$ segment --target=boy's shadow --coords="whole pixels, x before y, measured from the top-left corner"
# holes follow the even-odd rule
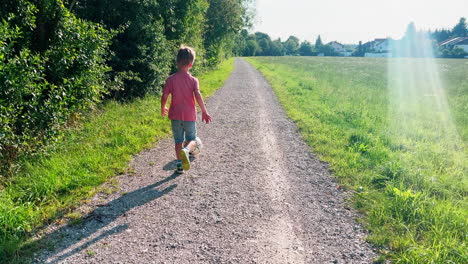
[[[163,166],[163,170],[168,171],[175,170],[177,165],[177,160],[173,160],[167,163],[167,164]],[[189,156],[190,162],[192,162],[197,159],[196,158],[196,157],[191,155]]]
[[[165,183],[178,177],[180,174],[173,173],[172,175],[156,183],[147,186],[126,194],[108,203],[97,208],[80,219],[78,224],[70,223],[60,228],[36,241],[24,246],[27,248],[38,249],[48,244],[48,242],[53,241],[55,247],[53,251],[58,252],[50,263],[58,263],[70,256],[83,250],[102,239],[106,237],[123,231],[128,228],[128,224],[121,224],[103,232],[94,238],[66,253],[62,252],[104,228],[119,217],[126,214],[130,210],[136,207],[143,205],[164,195],[172,191],[178,184],[173,184],[161,190],[154,189]],[[81,233],[79,238],[67,238],[66,234],[75,228],[74,233]]]

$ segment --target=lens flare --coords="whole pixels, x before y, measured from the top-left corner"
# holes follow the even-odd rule
[[[418,161],[418,165],[411,164],[407,166],[416,166],[422,177],[431,181],[439,181],[448,179],[440,179],[437,172],[444,171],[443,175],[451,174],[455,178],[463,177],[463,171],[466,171],[466,153],[464,149],[464,144],[451,117],[450,110],[442,77],[438,66],[438,62],[433,53],[433,45],[427,33],[413,32],[400,40],[392,42],[391,47],[393,58],[388,58],[388,74],[389,116],[390,134],[393,141],[402,148],[400,159],[405,160],[409,154]],[[413,179],[411,183],[420,182],[422,179]]]

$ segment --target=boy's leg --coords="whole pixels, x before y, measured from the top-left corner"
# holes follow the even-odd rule
[[[175,145],[175,149],[177,160],[182,160],[182,156],[181,156],[180,152],[183,148],[183,143],[176,143]]]
[[[185,123],[184,121],[185,140],[185,142],[187,142],[186,148],[191,148],[193,147],[197,136],[196,123],[197,122],[186,121]]]
[[[173,135],[175,142],[175,149],[177,161],[177,165],[176,172],[181,173],[183,173],[181,151],[183,144],[184,140],[184,136],[183,121],[177,120],[171,120],[172,129]]]
[[[190,169],[191,163],[190,165],[189,153],[194,150],[194,143],[196,144],[194,141],[196,137],[196,129],[195,122],[189,121],[185,121],[184,123],[183,121],[186,142],[188,142],[187,146],[183,148],[179,151],[182,161],[182,165],[184,169],[185,170],[186,170]]]

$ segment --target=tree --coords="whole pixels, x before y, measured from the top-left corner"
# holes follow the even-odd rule
[[[332,46],[327,44],[328,45],[322,45],[317,51],[317,52],[322,53],[326,56],[337,56],[341,55],[337,52],[335,50]]]
[[[318,51],[321,47],[322,45],[323,47],[323,41],[322,43],[321,37],[319,34],[318,36],[315,43],[315,47]]]
[[[459,21],[457,25],[452,29],[452,36],[455,37],[463,37],[468,36],[468,30],[466,20],[466,18],[462,17]]]
[[[244,51],[243,52],[243,56],[256,56],[259,51],[261,51],[259,46],[255,39],[249,39],[251,40],[247,40],[246,47]]]
[[[115,30],[119,32],[112,41],[111,49],[113,54],[108,63],[113,69],[109,77],[117,82],[111,96],[120,99],[126,99],[130,97],[140,97],[150,92],[157,93],[164,82],[165,76],[169,74],[172,65],[171,59],[175,46],[167,39],[173,39],[174,35],[171,31],[178,32],[179,26],[169,19],[164,20],[160,18],[168,16],[167,12],[176,12],[186,13],[182,10],[174,10],[176,6],[170,6],[170,1],[138,1],[116,0],[88,0],[77,2],[74,12],[79,16],[84,19],[103,24],[108,30]],[[167,8],[163,10],[160,5]]]
[[[258,55],[259,56],[267,56],[271,55],[271,41],[272,40],[263,38],[257,41],[261,51]]]
[[[309,41],[305,41],[301,43],[299,48],[298,51],[301,56],[312,56],[314,53],[313,48],[310,42]]]
[[[356,49],[352,54],[352,56],[361,57],[363,57],[365,54],[365,49],[362,43],[362,41],[359,41],[358,47]]]
[[[452,33],[451,34],[451,30],[445,29],[441,29],[439,30],[435,30],[435,31],[431,33],[431,38],[436,40],[439,43],[446,40],[450,38]]]
[[[261,52],[257,53],[257,56],[267,56],[271,55],[271,48],[272,42],[268,34],[260,32],[256,32],[254,35],[257,42],[261,50]]]
[[[297,51],[299,47],[299,40],[298,38],[294,36],[291,36],[285,41],[284,46],[286,54],[287,55],[297,55]]]
[[[410,22],[407,27],[404,37],[406,39],[410,40],[410,41],[415,39],[416,37],[416,28],[414,22]]]
[[[245,29],[243,29],[236,37],[235,41],[235,45],[233,51],[234,55],[239,56],[244,56],[243,52],[246,49],[248,37],[249,37],[248,31]]]
[[[395,48],[394,52],[396,57],[412,57],[416,56],[416,54],[420,53],[420,48],[418,48],[418,35],[414,22],[410,22],[407,27],[405,34],[400,42]]]
[[[205,46],[209,60],[213,63],[215,63],[224,57],[229,56],[232,49],[235,44],[235,36],[244,28],[249,24],[249,15],[246,7],[244,3],[245,0],[207,0],[209,7],[206,14],[207,19],[204,37],[205,39]]]
[[[283,56],[284,54],[284,47],[282,41],[281,43],[281,39],[277,38],[279,39],[274,40],[271,44],[271,54],[269,55],[276,56]]]

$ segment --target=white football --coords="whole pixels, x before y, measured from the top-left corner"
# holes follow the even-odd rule
[[[201,151],[203,144],[202,146],[202,142],[200,138],[198,137],[195,139],[196,145],[195,149],[191,152],[189,153],[192,155],[198,155]]]

